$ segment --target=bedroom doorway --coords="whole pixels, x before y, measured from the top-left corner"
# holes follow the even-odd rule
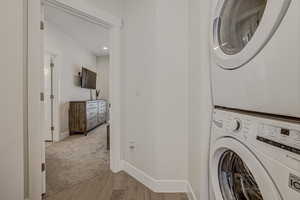
[[[45,128],[45,112],[54,114],[47,119],[47,125],[49,120],[52,128],[52,122],[51,118],[55,118],[54,110],[45,109],[45,89],[50,89],[45,85],[44,74],[48,71],[40,67],[44,60],[50,60],[50,68],[52,64],[56,65],[57,60],[43,55],[44,37],[44,33],[46,24],[38,19],[43,19],[43,14],[41,17],[41,11],[45,5],[56,9],[85,21],[105,27],[109,35],[109,44],[107,45],[109,49],[109,57],[103,60],[109,60],[109,65],[108,74],[109,78],[108,91],[110,112],[109,117],[109,124],[111,136],[108,148],[110,149],[109,158],[109,167],[112,172],[118,172],[121,170],[120,133],[120,38],[121,20],[113,16],[103,13],[96,12],[92,9],[72,2],[66,4],[56,0],[34,0],[28,2],[28,67],[28,91],[29,95],[28,104],[28,126],[29,132],[28,136],[29,142],[29,147],[28,151],[29,157],[29,199],[40,199],[41,195],[45,197],[45,162],[46,149],[44,141],[50,139],[52,142],[56,140],[52,130],[45,136],[44,132]],[[80,146],[84,143],[87,147],[94,143],[97,134],[90,134],[82,140],[79,138],[72,138],[72,144],[76,144]],[[65,54],[54,48],[48,48],[47,51],[52,52],[57,52],[60,62],[59,72],[65,65],[61,61]],[[78,67],[77,70],[72,71],[72,76],[73,85],[78,85],[80,78]],[[62,151],[57,152],[56,150],[52,151],[53,155],[57,155],[68,149],[76,149],[76,145],[71,147],[67,141],[64,147],[61,146]],[[59,119],[58,139],[65,128],[63,122]],[[66,170],[62,173],[68,174],[71,171],[76,172],[72,175],[81,175],[85,173],[78,173],[78,169]],[[64,154],[59,156],[68,156],[66,160],[75,158],[69,153]],[[61,76],[61,71],[59,73],[60,80],[68,80],[68,76]],[[71,182],[79,177],[72,176],[65,182]],[[58,90],[62,90],[63,84],[60,83]],[[74,63],[80,63],[80,68],[84,65],[82,61]],[[107,47],[102,46],[101,50],[107,50]],[[63,99],[58,93],[59,101]],[[65,109],[58,105],[60,111]],[[98,143],[94,149],[99,149]],[[86,149],[81,149],[80,152],[85,152]],[[93,159],[99,161],[99,156]],[[41,30],[37,30],[38,23]],[[97,132],[96,128],[90,132]],[[100,132],[108,130],[104,128]],[[90,177],[89,173],[84,177]],[[65,175],[59,175],[58,179]],[[50,148],[56,144],[49,145]],[[68,50],[73,51],[73,47]],[[57,165],[55,167],[51,169],[57,169]],[[60,117],[62,113],[57,114]],[[78,143],[73,141],[77,139]],[[39,169],[42,165],[42,171]],[[88,67],[93,65],[85,65]],[[89,164],[85,167],[93,165]],[[77,59],[77,56],[72,57]],[[94,169],[89,170],[94,172]],[[82,89],[78,87],[77,90]],[[38,100],[36,96],[40,97]]]
[[[110,63],[109,30],[105,27],[74,15],[52,4],[46,3],[42,6],[44,19],[43,23],[44,71],[44,110],[45,156],[44,161],[45,165],[44,188],[43,194],[46,200],[59,199],[62,193],[67,193],[75,187],[83,187],[95,178],[99,179],[109,173],[109,140],[110,136],[109,107],[110,102],[109,93],[109,75]]]

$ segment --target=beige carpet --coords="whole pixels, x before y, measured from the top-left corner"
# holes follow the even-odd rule
[[[78,135],[71,136],[62,141],[46,147],[46,188],[47,196],[53,195],[70,188],[80,183],[97,176],[101,176],[109,169],[109,154],[106,149],[106,127],[100,127],[88,133],[88,136]]]

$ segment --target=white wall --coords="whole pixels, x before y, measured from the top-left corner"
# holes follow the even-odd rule
[[[158,179],[174,180],[187,180],[188,155],[187,151],[188,135],[188,1],[176,0],[156,0],[156,26],[155,30],[156,44],[156,54],[157,58],[156,69],[156,104],[157,108],[156,119],[157,125],[155,147],[156,170]]]
[[[24,4],[24,0],[17,0],[13,1],[9,0],[1,1],[0,12],[0,21],[1,27],[0,36],[0,42],[1,46],[0,53],[0,64],[2,71],[0,74],[0,85],[1,99],[0,108],[1,112],[0,119],[1,132],[0,149],[0,199],[11,200],[19,200],[24,199],[24,180],[23,137],[23,104],[24,78],[23,73],[25,73],[24,56],[24,37],[23,16],[24,12],[23,8]]]
[[[142,170],[151,176],[156,179],[173,180],[187,180],[187,173],[188,155],[187,150],[188,132],[187,128],[188,110],[188,25],[188,5],[186,1],[176,0],[126,0],[124,3],[124,20],[125,24],[123,32],[123,61],[122,72],[123,79],[122,90],[124,99],[122,105],[124,110],[122,118],[123,122],[125,148],[124,158],[136,167]],[[134,142],[136,149],[130,151],[128,147],[130,142]]]
[[[81,72],[82,65],[87,68],[91,70],[96,72],[97,68],[96,67],[96,56],[81,46],[74,40],[66,34],[60,31],[54,24],[48,22],[46,23],[45,40],[45,50],[57,54],[58,62],[58,66],[60,73],[59,94],[60,126],[60,132],[63,133],[68,131],[68,117],[69,101],[86,100],[90,100],[90,90],[86,89],[80,87],[78,72]],[[95,93],[93,90],[93,95],[95,98]]]
[[[157,108],[154,101],[155,95],[156,59],[155,53],[155,32],[156,25],[155,14],[155,1],[147,0],[126,0],[124,3],[124,17],[125,25],[122,34],[123,45],[122,56],[123,58],[121,70],[122,89],[122,124],[123,158],[138,168],[142,170],[151,176],[155,176],[154,149],[154,141],[156,125],[156,112]],[[132,140],[136,146],[135,150],[129,150],[129,144]]]
[[[110,59],[108,55],[106,56],[98,56],[97,59],[97,66],[96,64],[97,72],[97,90],[100,89],[100,94],[99,98],[107,100],[109,100],[109,64],[110,66],[109,59]]]
[[[122,10],[123,0],[84,0],[82,1],[87,1],[89,3],[93,6],[97,6],[99,9],[104,10],[117,17],[122,17]]]
[[[189,171],[189,181],[193,189],[198,200],[208,200],[208,157],[210,128],[211,104],[210,84],[209,75],[209,45],[208,47],[209,39],[209,24],[210,0],[190,0],[190,57],[189,80]]]

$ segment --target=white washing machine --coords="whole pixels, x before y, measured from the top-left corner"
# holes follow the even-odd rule
[[[300,5],[300,0],[212,0],[211,33],[211,57],[212,63],[211,70],[213,91],[214,105],[229,108],[288,116],[296,117],[300,117]]]
[[[246,115],[238,113],[221,110],[214,110],[213,117],[210,157],[211,199],[212,200],[300,200],[300,124]]]

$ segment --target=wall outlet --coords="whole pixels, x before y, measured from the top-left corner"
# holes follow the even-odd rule
[[[135,150],[136,146],[135,142],[134,141],[130,141],[129,144],[129,149],[131,150]]]

